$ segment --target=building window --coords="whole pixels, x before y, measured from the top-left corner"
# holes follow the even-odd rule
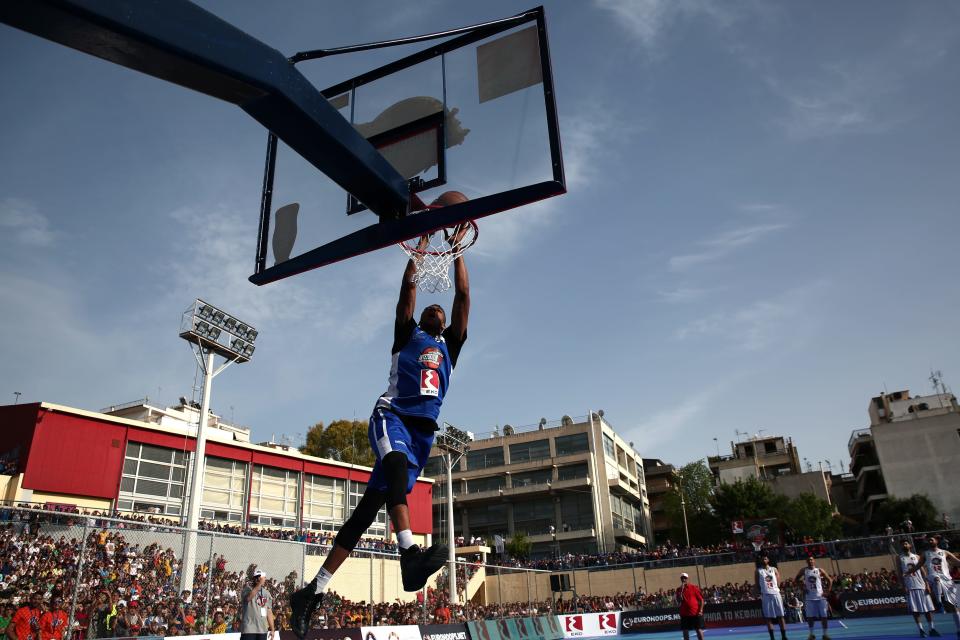
[[[550,533],[550,526],[555,526],[555,511],[553,499],[518,502],[513,504],[514,522],[514,531],[534,535]]]
[[[436,477],[446,472],[445,463],[442,456],[431,456],[428,460],[423,470],[422,475],[425,477]]]
[[[180,516],[185,484],[187,452],[147,444],[128,442],[123,468],[117,504],[118,510]]]
[[[306,473],[304,480],[304,492],[303,519],[305,527],[314,530],[332,530],[334,525],[342,524],[345,519],[344,515],[346,484],[345,480],[320,476]]]
[[[378,513],[374,521],[366,532],[366,536],[377,537],[384,537],[386,534],[387,516],[386,507],[382,507]],[[351,513],[354,511],[367,487],[366,483],[351,481],[350,485],[349,508]]]
[[[587,530],[594,527],[593,501],[592,494],[564,492],[560,498],[561,524],[560,531]]]
[[[606,456],[616,461],[614,440],[609,436],[607,434],[603,434],[603,445]]]
[[[764,442],[765,453],[769,454],[773,454],[777,453],[777,446],[775,442]]]
[[[512,487],[521,487],[539,485],[545,485],[551,482],[552,478],[552,470],[548,468],[534,471],[512,474]]]
[[[254,464],[250,496],[250,523],[276,527],[298,527],[298,490],[299,474],[294,471]]]
[[[511,464],[516,463],[529,461],[546,459],[550,457],[549,440],[545,439],[542,440],[513,444],[509,446],[510,452]]]
[[[588,435],[585,433],[580,433],[576,434],[555,437],[556,456],[570,455],[589,451],[589,446]]]
[[[585,463],[572,465],[562,466],[558,468],[558,480],[570,480],[584,478],[588,477],[588,465]]]
[[[486,506],[473,507],[466,510],[469,533],[472,536],[481,536],[492,542],[494,534],[500,534],[506,537],[507,529],[507,507],[504,503]]]
[[[467,469],[470,470],[490,468],[504,465],[504,455],[502,447],[494,447],[492,448],[468,451],[467,456]]]
[[[467,487],[468,493],[476,493],[488,491],[495,491],[504,488],[505,484],[505,478],[501,475],[497,476],[473,479],[467,480]]]
[[[247,463],[214,457],[206,457],[205,462],[203,496],[201,506],[200,517],[204,519],[233,522],[243,522],[246,504],[245,498],[247,485]]]

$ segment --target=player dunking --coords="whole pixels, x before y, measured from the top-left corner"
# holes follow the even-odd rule
[[[923,556],[915,567],[908,571],[908,575],[916,574],[921,568],[926,570],[930,590],[936,603],[943,608],[945,612],[952,614],[957,628],[958,637],[960,637],[960,594],[950,574],[949,566],[951,562],[960,566],[960,559],[950,552],[939,548],[939,538],[931,535],[928,541],[929,548],[925,550]]]
[[[930,588],[924,579],[923,570],[916,570],[920,563],[920,558],[912,550],[910,542],[904,540],[901,546],[902,552],[898,558],[897,566],[906,595],[907,606],[917,625],[921,637],[926,637],[927,634],[920,620],[920,615],[924,613],[929,626],[931,636],[940,636],[936,629],[932,613],[934,609],[930,596]]]
[[[782,640],[786,640],[785,611],[779,586],[780,576],[778,569],[770,565],[769,557],[765,554],[761,559],[761,565],[757,570],[756,577],[761,598],[761,609],[766,622],[770,640],[774,640],[773,622],[778,622]]]
[[[335,537],[333,547],[315,578],[291,596],[291,626],[295,634],[302,640],[309,629],[312,615],[319,606],[330,579],[350,554],[364,532],[372,523],[381,507],[386,503],[400,549],[400,564],[403,587],[407,592],[421,590],[430,576],[441,568],[447,557],[447,547],[438,543],[423,551],[414,544],[406,499],[429,456],[442,402],[448,389],[451,374],[467,335],[470,298],[467,270],[462,255],[454,260],[454,294],[449,327],[443,308],[435,304],[425,307],[417,324],[413,318],[416,304],[415,263],[411,259],[406,265],[397,306],[388,390],[377,400],[368,428],[368,437],[376,459],[366,490],[356,508]],[[449,205],[467,201],[463,194],[451,191],[441,195],[434,204]],[[468,227],[461,224],[448,239],[452,247],[460,242]],[[421,238],[420,246],[425,248],[428,238]]]
[[[821,621],[823,640],[830,640],[827,630],[828,624],[828,604],[824,594],[831,589],[832,580],[824,571],[816,566],[815,557],[807,557],[807,566],[798,573],[795,579],[802,580],[804,595],[804,613],[808,623],[809,631],[808,640],[815,640],[814,626],[817,619]]]

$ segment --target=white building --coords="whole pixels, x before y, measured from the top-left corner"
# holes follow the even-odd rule
[[[960,521],[960,408],[954,395],[950,393],[911,397],[908,389],[872,397],[868,410],[871,422],[870,427],[854,431],[848,443],[852,472],[856,478],[858,497],[865,502],[865,521],[869,522],[877,504],[888,497],[907,498],[914,494],[926,494],[937,508],[954,522]]]

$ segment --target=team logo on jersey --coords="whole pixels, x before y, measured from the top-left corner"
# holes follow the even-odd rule
[[[441,350],[435,347],[428,347],[423,350],[418,358],[418,362],[424,367],[434,370],[439,369],[443,360],[443,354]]]
[[[420,395],[425,396],[430,396],[439,397],[439,386],[440,380],[438,372],[432,369],[422,369],[420,377]]]

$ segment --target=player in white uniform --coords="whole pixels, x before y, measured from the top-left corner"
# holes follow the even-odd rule
[[[785,611],[779,586],[780,578],[778,569],[770,565],[769,557],[765,554],[761,557],[761,565],[757,570],[756,578],[761,598],[761,608],[766,622],[770,640],[774,640],[773,622],[778,621],[782,640],[787,640],[785,625]]]
[[[796,579],[802,582],[804,593],[804,611],[809,627],[809,640],[815,640],[814,625],[818,618],[821,623],[823,640],[829,640],[831,636],[827,633],[829,609],[825,594],[832,587],[832,579],[817,566],[815,560],[812,556],[807,558],[807,567],[798,572]]]
[[[920,613],[925,614],[930,630],[930,635],[935,637],[941,635],[936,629],[932,613],[934,609],[933,603],[930,597],[930,587],[924,579],[922,568],[918,572],[917,568],[920,564],[920,557],[913,553],[910,542],[905,540],[902,544],[902,553],[898,556],[897,566],[906,594],[906,599],[908,610],[912,615],[918,627],[921,638],[927,635],[920,620]]]
[[[929,548],[925,551],[918,565],[908,572],[912,575],[925,568],[930,590],[939,606],[943,607],[944,611],[953,615],[957,628],[958,638],[960,638],[960,591],[954,583],[949,570],[950,563],[960,566],[960,559],[950,552],[939,548],[939,537],[931,536],[928,540]]]

